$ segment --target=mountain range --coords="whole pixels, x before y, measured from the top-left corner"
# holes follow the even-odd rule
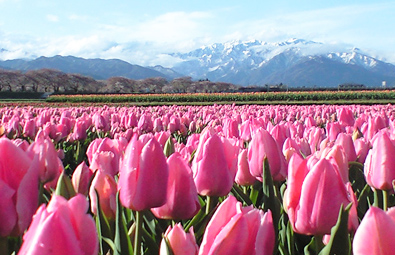
[[[299,39],[291,39],[286,41],[275,43],[269,43],[256,40],[248,41],[237,41],[213,44],[185,53],[173,53],[167,54],[177,62],[170,69],[162,66],[146,67],[136,65],[117,59],[106,60],[102,59],[86,59],[70,56],[41,57],[29,60],[20,59],[0,61],[0,68],[24,71],[46,68],[56,69],[68,73],[77,73],[99,79],[106,79],[116,76],[120,76],[132,79],[142,79],[152,77],[163,77],[167,79],[172,79],[183,76],[189,76],[195,79],[206,79],[217,82],[222,81],[244,86],[253,85],[262,86],[266,84],[286,84],[291,87],[336,87],[340,84],[347,83],[363,84],[370,87],[376,87],[381,86],[384,80],[388,86],[395,86],[395,65],[387,63],[372,56],[357,48],[336,47],[316,42]]]

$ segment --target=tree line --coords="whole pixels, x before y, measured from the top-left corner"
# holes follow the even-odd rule
[[[90,77],[79,74],[73,74],[65,73],[61,71],[52,69],[45,69],[33,70],[25,72],[0,69],[0,92],[31,92],[54,93],[58,94],[67,93],[204,93],[227,92],[237,91],[240,87],[230,83],[220,82],[212,82],[207,79],[197,81],[193,81],[191,77],[184,77],[176,78],[170,81],[162,77],[148,78],[140,80],[135,80],[123,77],[112,77],[106,80],[96,80]]]

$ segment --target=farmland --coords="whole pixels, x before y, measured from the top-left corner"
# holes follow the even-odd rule
[[[3,199],[0,215],[7,221],[0,228],[0,246],[10,254],[15,251],[20,254],[46,254],[52,249],[69,254],[176,254],[187,250],[192,254],[322,254],[375,254],[365,247],[385,247],[392,251],[391,235],[381,234],[395,232],[393,216],[395,201],[393,182],[395,178],[394,146],[395,108],[389,103],[395,97],[392,91],[325,92],[221,94],[109,95],[51,96],[46,100],[31,102],[3,102],[0,111],[0,181]],[[352,104],[356,100],[365,100],[370,105]]]

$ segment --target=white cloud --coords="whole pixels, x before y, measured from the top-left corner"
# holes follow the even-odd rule
[[[0,37],[0,48],[14,49],[14,56],[26,57],[26,52],[31,53],[37,56],[72,55],[88,58],[119,58],[139,65],[154,65],[158,64],[169,66],[175,61],[180,61],[162,53],[175,52],[179,51],[184,52],[217,42],[223,42],[238,39],[243,40],[258,39],[270,42],[284,40],[293,37],[329,43],[329,47],[338,47],[338,42],[346,42],[362,48],[359,43],[367,42],[371,34],[354,30],[355,26],[369,15],[389,9],[394,9],[395,5],[377,4],[369,5],[357,5],[300,12],[288,13],[281,16],[269,16],[259,20],[253,19],[235,23],[226,12],[219,13],[215,11],[201,12],[171,12],[155,17],[146,17],[142,20],[128,19],[123,16],[123,20],[112,20],[107,23],[103,19],[98,22],[92,17],[73,14],[67,17],[69,21],[84,21],[88,32],[55,38],[26,38],[7,35]],[[47,15],[47,19],[54,22],[59,21],[59,17],[54,15]],[[395,55],[383,51],[389,60],[395,61]],[[383,49],[387,47],[391,41],[382,40]],[[317,46],[317,51],[324,50]]]
[[[47,14],[49,15],[46,15],[46,19],[51,22],[57,22],[59,21],[59,17],[55,15],[51,14]]]
[[[90,17],[88,16],[73,14],[69,16],[68,15],[68,19],[72,21],[86,21],[90,19]]]

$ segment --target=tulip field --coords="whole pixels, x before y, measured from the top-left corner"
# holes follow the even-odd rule
[[[134,254],[215,255],[260,255],[273,254],[286,255],[309,254],[313,255],[342,254],[395,254],[395,107],[391,105],[214,105],[201,106],[120,106],[60,107],[4,106],[0,111],[0,254],[115,255]]]

